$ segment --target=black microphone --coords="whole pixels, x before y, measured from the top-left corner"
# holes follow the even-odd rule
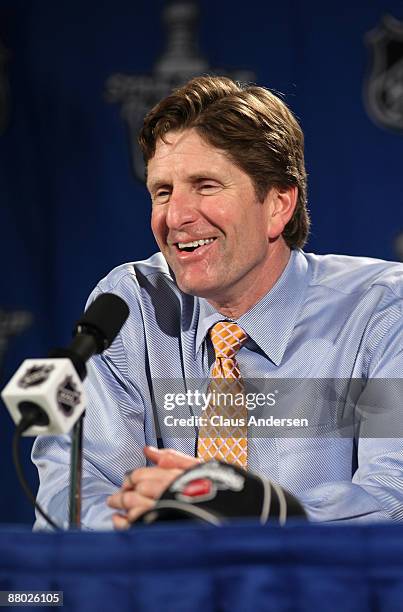
[[[115,294],[103,293],[96,298],[75,325],[73,332],[74,337],[70,345],[66,348],[56,348],[49,353],[49,358],[69,358],[73,363],[81,379],[86,377],[86,361],[95,354],[101,353],[111,345],[129,315],[129,309],[125,301]]]
[[[74,329],[74,337],[68,348],[59,348],[52,351],[47,359],[26,359],[4,389],[1,395],[14,421],[18,426],[23,416],[27,424],[23,435],[28,436],[63,434],[69,431],[84,411],[86,402],[82,381],[86,375],[86,361],[93,355],[101,352],[110,346],[129,315],[129,308],[121,298],[113,294],[105,293],[97,297],[77,323]]]

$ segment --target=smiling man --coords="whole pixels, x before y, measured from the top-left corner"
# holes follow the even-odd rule
[[[271,187],[261,201],[258,197],[252,179],[234,163],[226,152],[208,144],[194,128],[181,131],[171,131],[157,143],[155,154],[149,161],[147,185],[152,198],[152,229],[161,251],[173,272],[177,284],[183,292],[205,298],[218,310],[229,317],[236,318],[243,314],[265,295],[279,277],[288,262],[290,250],[281,235],[294,210],[297,197],[297,187]]]
[[[161,251],[147,260],[121,265],[100,282],[90,298],[109,290],[122,296],[130,306],[130,317],[110,350],[92,360],[87,386],[89,401],[85,423],[83,493],[83,526],[91,528],[127,528],[185,468],[215,456],[265,476],[289,489],[304,505],[310,520],[324,521],[399,520],[403,517],[403,450],[398,426],[402,411],[386,380],[402,377],[403,301],[402,265],[385,261],[331,255],[319,256],[302,252],[309,231],[302,130],[285,103],[263,87],[241,86],[224,77],[198,77],[162,100],[147,116],[139,138],[147,168],[147,185],[152,201],[152,230]],[[301,416],[324,415],[334,400],[328,391],[318,399],[311,380],[358,380],[362,397],[375,381],[384,381],[381,411],[382,433],[368,426],[350,395],[339,394],[337,409],[351,414],[347,434],[331,410],[331,422],[316,420],[303,435],[295,429],[257,432],[237,416],[237,431],[222,437],[202,423],[203,409],[191,402],[192,382],[223,378],[236,381],[244,392],[244,381],[295,380],[297,392],[279,414],[295,424]],[[51,516],[63,520],[67,517],[69,438],[38,438],[32,452],[41,480],[38,500]],[[173,381],[185,392],[178,395],[174,414],[176,421],[195,424],[182,430],[165,427],[163,398]],[[217,420],[214,404],[209,402],[204,416]],[[263,416],[273,417],[270,404],[262,409]],[[308,383],[302,392],[301,381]]]

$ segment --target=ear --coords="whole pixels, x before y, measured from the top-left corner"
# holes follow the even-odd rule
[[[292,217],[296,206],[298,195],[298,189],[296,186],[286,187],[287,188],[274,187],[269,191],[266,197],[267,201],[266,204],[269,212],[268,225],[268,237],[274,239],[281,235],[285,227]]]

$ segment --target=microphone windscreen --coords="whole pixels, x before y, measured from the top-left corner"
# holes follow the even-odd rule
[[[98,352],[101,352],[110,346],[122,327],[129,314],[129,309],[125,301],[117,295],[109,293],[103,293],[94,300],[77,323],[75,329],[75,333],[89,333],[94,334],[97,340],[97,346]]]
[[[165,491],[152,509],[141,516],[138,521],[149,524],[159,521],[166,521],[184,519],[196,520],[217,525],[238,518],[256,518],[263,524],[270,521],[283,525],[291,517],[306,518],[306,514],[299,500],[281,486],[237,466],[213,460],[189,469],[179,476]]]

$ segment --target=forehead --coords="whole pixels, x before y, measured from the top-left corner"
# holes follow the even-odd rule
[[[213,146],[207,142],[199,135],[195,129],[189,129],[185,130],[168,132],[164,137],[165,140],[157,139],[155,155],[149,160],[147,168],[148,184],[156,173],[167,172],[180,173],[193,172],[196,170],[211,170],[216,169],[228,171],[231,167],[236,165],[229,158],[226,152]]]

